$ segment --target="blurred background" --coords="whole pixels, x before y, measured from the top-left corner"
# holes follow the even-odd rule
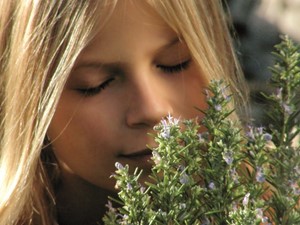
[[[274,50],[274,45],[280,43],[280,34],[288,34],[295,42],[300,43],[300,0],[225,0],[229,8],[232,18],[236,34],[236,47],[241,64],[250,87],[251,95],[251,99],[250,103],[251,107],[251,115],[254,120],[254,124],[265,126],[268,122],[264,113],[267,106],[260,92],[270,92],[267,82],[271,75],[268,68],[273,65],[273,58],[270,52]]]

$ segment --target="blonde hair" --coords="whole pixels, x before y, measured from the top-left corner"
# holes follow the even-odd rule
[[[41,156],[45,148],[45,136],[49,125],[65,83],[78,55],[91,39],[96,31],[98,17],[101,13],[102,21],[108,18],[116,2],[108,0],[96,1],[88,1],[74,0],[70,1],[28,0],[21,1],[1,0],[0,5],[0,98],[1,102],[0,121],[0,224],[53,224],[55,216],[55,201],[53,191],[53,180],[47,168],[47,164]],[[187,44],[201,72],[211,79],[223,78],[230,83],[233,92],[242,97],[244,96],[240,90],[245,90],[242,77],[231,44],[229,33],[219,0],[204,1],[200,0],[148,0],[148,2]]]
[[[234,107],[238,113],[240,113],[247,117],[247,107],[248,89],[241,69],[235,54],[229,29],[229,15],[224,12],[224,8],[220,0],[213,0],[206,3],[200,0],[172,1],[163,1],[149,0],[150,3],[174,31],[178,33],[187,44],[191,54],[199,67],[200,73],[205,75],[209,81],[223,79],[225,83],[229,84],[230,90],[234,97]],[[236,120],[236,113],[234,113],[231,118]]]

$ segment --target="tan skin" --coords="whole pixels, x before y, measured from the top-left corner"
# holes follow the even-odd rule
[[[141,168],[145,171],[143,179],[147,179],[151,165],[148,161],[151,156],[151,151],[145,147],[148,143],[151,147],[155,145],[148,133],[153,132],[153,126],[170,113],[175,117],[192,118],[199,116],[199,112],[194,107],[205,108],[205,98],[201,95],[203,88],[207,85],[207,81],[198,71],[185,43],[180,41],[176,33],[156,14],[142,2],[121,1],[117,6],[109,21],[80,55],[61,96],[57,109],[48,131],[48,135],[52,141],[53,150],[58,160],[62,173],[62,183],[58,193],[58,212],[60,224],[88,224],[101,219],[105,210],[104,206],[107,202],[107,195],[114,193],[115,180],[108,177],[115,171],[115,162]]]

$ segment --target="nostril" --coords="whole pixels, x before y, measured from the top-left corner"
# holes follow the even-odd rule
[[[168,102],[161,99],[158,101],[151,101],[147,100],[147,101],[140,102],[137,100],[131,103],[126,113],[126,122],[127,126],[134,127],[148,126],[152,128],[157,124],[164,118],[167,118],[168,116],[173,114],[173,110],[171,104]]]
[[[147,73],[143,73],[148,76],[144,76],[141,73],[140,76],[136,76],[137,79],[131,85],[130,94],[128,100],[128,104],[126,114],[126,120],[127,126],[135,127],[148,126],[152,128],[161,121],[161,119],[169,114],[173,114],[173,108],[172,106],[173,98],[170,96],[171,94],[166,87],[166,83],[161,80],[155,76],[151,76]]]
[[[168,111],[171,111],[169,110],[163,110],[153,107],[151,109],[143,108],[146,106],[140,106],[142,107],[138,110],[131,110],[127,113],[126,118],[126,122],[128,126],[133,127],[142,127],[147,126],[152,128],[156,125],[163,119],[167,119],[168,117]]]

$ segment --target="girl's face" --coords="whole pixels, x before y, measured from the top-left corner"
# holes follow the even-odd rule
[[[141,1],[120,1],[110,19],[92,41],[80,55],[65,87],[49,129],[48,135],[52,141],[53,150],[61,167],[63,174],[75,177],[79,180],[84,180],[92,184],[105,189],[112,190],[116,181],[109,176],[115,171],[115,162],[129,164],[131,168],[139,167],[143,169],[146,177],[151,167],[149,161],[152,152],[145,145],[155,146],[154,140],[147,134],[153,132],[153,128],[161,119],[169,114],[182,118],[193,118],[200,115],[195,107],[204,108],[205,104],[202,92],[207,83],[203,75],[199,73],[195,64],[185,43],[180,41],[177,35],[163,20]]]

